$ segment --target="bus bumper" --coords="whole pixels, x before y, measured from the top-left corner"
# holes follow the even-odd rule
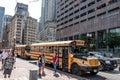
[[[79,68],[85,72],[85,73],[89,72],[93,72],[97,73],[99,70],[99,66],[95,67],[83,66],[85,67],[81,67]]]

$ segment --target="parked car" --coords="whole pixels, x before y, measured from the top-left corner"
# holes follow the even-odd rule
[[[117,66],[117,61],[112,58],[111,58],[104,56],[104,54],[100,52],[88,52],[89,57],[90,56],[93,56],[98,58],[101,64],[100,69],[101,70],[115,70],[113,69],[117,68],[118,64]]]

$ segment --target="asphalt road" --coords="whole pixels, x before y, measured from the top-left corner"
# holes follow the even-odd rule
[[[89,79],[92,80],[120,80],[120,71],[118,71],[118,68],[112,71],[101,71],[96,75],[92,76],[94,75],[88,75],[90,74],[84,75],[84,77]]]

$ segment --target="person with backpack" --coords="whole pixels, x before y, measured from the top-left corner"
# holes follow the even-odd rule
[[[8,74],[8,78],[10,78],[13,68],[14,60],[13,55],[8,52],[7,51],[8,55],[3,64],[4,68],[3,66],[4,70],[4,71],[3,75],[4,73],[4,78],[7,78],[7,74]]]

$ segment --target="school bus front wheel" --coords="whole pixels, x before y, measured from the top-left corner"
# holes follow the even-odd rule
[[[83,74],[83,72],[82,71],[76,63],[74,63],[73,65],[72,63],[71,69],[71,73],[77,75],[82,76]]]

